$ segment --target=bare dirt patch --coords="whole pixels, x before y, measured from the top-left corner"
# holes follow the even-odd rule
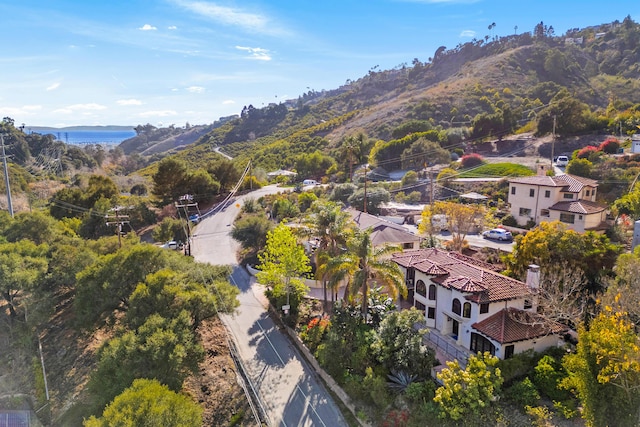
[[[257,425],[239,380],[239,376],[229,350],[225,329],[218,317],[204,321],[200,328],[201,339],[206,352],[205,361],[201,363],[199,373],[188,378],[185,382],[184,388],[204,408],[203,421],[203,426],[252,426]]]

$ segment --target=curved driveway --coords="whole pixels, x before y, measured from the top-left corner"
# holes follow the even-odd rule
[[[240,308],[232,315],[220,315],[222,320],[232,336],[244,365],[251,386],[261,401],[261,406],[271,426],[317,426],[338,427],[347,425],[339,410],[313,371],[285,335],[268,316],[263,289],[245,270],[237,266],[236,253],[240,245],[229,236],[233,221],[240,211],[243,199],[249,197],[257,199],[263,195],[283,191],[275,186],[268,186],[232,201],[226,208],[203,220],[194,230],[191,251],[197,261],[220,265],[231,265],[235,267],[230,279],[241,291],[239,296]]]

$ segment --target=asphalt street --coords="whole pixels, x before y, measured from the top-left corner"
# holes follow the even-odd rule
[[[233,220],[240,211],[243,199],[250,197],[257,199],[263,195],[280,191],[276,186],[269,186],[231,201],[227,207],[202,220],[194,230],[191,251],[197,261],[220,265],[233,265],[234,269],[230,281],[240,289],[240,306],[233,315],[222,315],[221,318],[234,341],[250,382],[250,386],[258,396],[271,426],[320,426],[335,427],[347,425],[335,403],[315,374],[287,337],[268,316],[264,289],[242,268],[237,266],[236,253],[239,246],[230,236]]]

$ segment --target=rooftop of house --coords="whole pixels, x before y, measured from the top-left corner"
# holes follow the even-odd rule
[[[550,210],[553,210],[587,215],[590,214],[599,213],[605,211],[607,207],[591,201],[585,200],[572,200],[568,201],[560,201],[549,207]]]
[[[564,332],[568,329],[559,323],[546,321],[543,317],[533,312],[511,308],[506,308],[479,322],[473,324],[472,327],[484,335],[502,344],[512,343]]]
[[[564,191],[576,193],[581,191],[585,187],[597,187],[599,183],[595,180],[568,174],[561,174],[563,175],[549,176],[533,176],[513,178],[509,179],[509,183],[525,184],[552,187],[567,187],[562,190]]]
[[[362,212],[352,208],[345,209],[351,216],[357,225],[359,229],[364,230],[370,228],[372,229],[371,239],[373,246],[378,246],[386,244],[393,244],[419,242],[421,238],[410,232],[402,226],[370,214]]]
[[[488,264],[463,255],[459,253],[430,248],[428,249],[410,250],[394,254],[392,259],[400,265],[406,268],[412,267],[432,277],[432,281],[446,288],[452,288],[468,294],[465,299],[478,303],[487,303],[529,297],[531,293],[526,284],[522,282],[497,273],[494,268],[490,268]]]

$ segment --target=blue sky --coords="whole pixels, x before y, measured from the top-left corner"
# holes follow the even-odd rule
[[[540,21],[553,26],[558,36],[570,28],[581,28],[622,19],[629,14],[637,22],[640,18],[640,0],[581,1],[567,0],[508,1],[496,0],[296,0],[228,0],[82,0],[0,0],[0,39],[4,41],[0,61],[0,115],[30,126],[121,125],[151,124],[158,126],[211,123],[220,117],[239,113],[246,104],[259,107],[297,97],[310,90],[335,89],[346,82],[366,75],[373,68],[390,69],[417,58],[425,62],[441,44],[448,48],[487,35],[504,35],[529,31]]]

